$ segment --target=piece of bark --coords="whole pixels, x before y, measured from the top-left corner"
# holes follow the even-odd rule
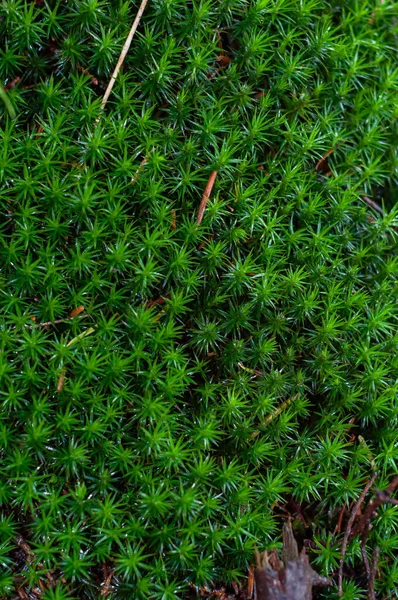
[[[282,555],[283,563],[278,570],[271,566],[268,553],[264,552],[260,554],[256,553],[256,567],[255,572],[256,594],[257,600],[312,600],[312,587],[331,584],[328,579],[317,574],[309,564],[307,555],[304,552],[299,555],[296,541],[294,538],[290,522],[284,524],[283,535],[283,544]],[[272,564],[275,565],[274,559]]]

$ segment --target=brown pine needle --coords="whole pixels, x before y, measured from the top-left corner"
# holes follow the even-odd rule
[[[203,195],[201,201],[198,212],[197,220],[197,224],[200,225],[201,221],[202,221],[207,202],[213,188],[217,174],[217,171],[213,171],[210,176],[208,181]]]
[[[101,103],[101,110],[103,110],[108,100],[121,67],[124,61],[130,47],[133,38],[142,16],[146,6],[148,0],[142,0],[141,4],[127,38],[121,52],[119,59],[109,82]]]

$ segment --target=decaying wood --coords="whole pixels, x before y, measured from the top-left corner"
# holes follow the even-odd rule
[[[299,555],[297,544],[293,535],[290,520],[284,525],[283,534],[282,564],[278,564],[274,556],[271,565],[270,556],[267,552],[256,554],[256,560],[255,579],[257,600],[312,600],[312,587],[331,584],[328,579],[317,574],[309,564],[307,555],[303,552]]]

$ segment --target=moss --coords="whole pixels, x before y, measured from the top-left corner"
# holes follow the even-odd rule
[[[45,598],[97,598],[110,573],[111,598],[183,598],[190,586],[243,580],[252,561],[254,545],[269,549],[280,543],[281,520],[286,510],[309,525],[301,535],[312,540],[311,556],[322,575],[335,576],[342,535],[334,532],[342,508],[355,501],[376,467],[379,487],[384,488],[397,469],[397,145],[396,4],[391,2],[302,0],[208,0],[191,4],[180,0],[153,0],[147,8],[103,116],[96,125],[102,97],[138,6],[127,1],[50,3],[4,0],[1,24],[0,81],[4,82],[7,104],[1,101],[0,340],[0,508],[1,597],[14,596],[17,589],[47,588]],[[369,550],[381,546],[379,597],[397,593],[397,510],[384,504],[369,536]],[[354,539],[347,552],[346,597],[359,597],[366,586],[358,543]],[[200,225],[196,213],[212,171],[218,173]],[[337,597],[332,589],[322,597]]]

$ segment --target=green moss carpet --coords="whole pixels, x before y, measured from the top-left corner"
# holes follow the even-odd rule
[[[99,110],[102,98],[138,8],[137,2],[117,0],[51,1],[3,0],[0,10],[0,344],[0,597],[52,600],[112,598],[176,600],[207,586],[244,586],[255,549],[280,548],[283,520],[290,514],[300,545],[306,545],[312,566],[334,582],[317,597],[335,598],[342,540],[349,513],[375,470],[377,487],[384,490],[398,471],[397,396],[397,296],[398,4],[392,0],[150,0],[104,111]],[[375,593],[379,599],[396,597],[398,586],[398,506],[385,502],[374,517],[366,545],[367,556],[380,547]],[[367,578],[358,536],[350,539],[344,564],[344,599],[367,598]],[[214,183],[199,219],[198,208],[211,175]]]

